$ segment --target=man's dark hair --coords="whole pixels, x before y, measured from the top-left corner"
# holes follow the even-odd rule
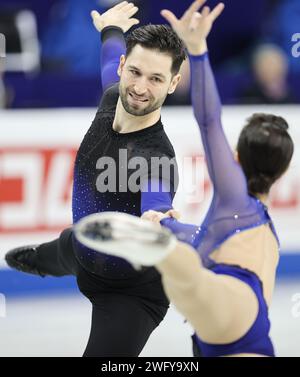
[[[253,195],[260,194],[267,194],[273,184],[287,169],[290,163],[293,154],[294,148],[293,142],[288,132],[288,123],[281,117],[270,114],[256,113],[251,116],[248,120],[240,135],[237,148],[240,163],[246,176],[248,185],[248,192]]]
[[[163,53],[167,53],[171,56],[173,61],[171,69],[172,74],[174,75],[178,73],[182,63],[186,58],[186,54],[185,47],[182,41],[172,29],[172,28],[166,25],[154,25],[150,24],[145,26],[140,27],[132,31],[126,38],[126,56],[129,56],[133,48],[138,44],[145,48],[157,50]]]

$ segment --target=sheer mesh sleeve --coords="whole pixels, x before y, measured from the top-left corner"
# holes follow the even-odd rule
[[[173,218],[169,217],[164,219],[160,221],[161,225],[162,225],[170,230],[176,237],[179,241],[184,242],[195,247],[196,247],[196,243],[197,237],[200,231],[200,227],[196,225],[182,223]]]
[[[118,65],[119,67],[120,56],[126,52],[126,46],[124,37],[122,29],[118,27],[112,26],[103,28],[101,35],[102,44],[101,53],[101,74],[103,93],[108,88],[114,84],[119,81],[119,77],[117,73]]]
[[[214,191],[214,195],[225,203],[232,202],[234,199],[236,206],[243,202],[248,195],[246,180],[243,172],[239,164],[234,160],[233,153],[226,138],[221,122],[221,105],[219,96],[207,53],[200,56],[189,56],[191,67],[191,87],[192,101],[194,114],[199,126],[206,158],[209,175],[213,185]]]
[[[227,239],[238,232],[258,226],[269,221],[266,215],[266,211],[262,203],[257,199],[248,195],[246,178],[240,165],[234,160],[233,153],[228,143],[221,124],[221,104],[207,54],[200,56],[190,56],[192,80],[191,84],[193,109],[200,131],[207,162],[208,171],[214,188],[214,196],[205,218],[200,227],[189,224],[183,224],[174,219],[168,218],[162,220],[161,224],[171,230],[179,240],[192,245],[198,252],[205,266],[208,267],[214,264],[209,255]]]

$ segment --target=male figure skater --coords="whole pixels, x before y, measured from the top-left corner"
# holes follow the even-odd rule
[[[117,211],[139,216],[145,211],[152,210],[166,212],[172,209],[172,201],[175,193],[177,170],[174,151],[161,123],[161,108],[167,95],[174,92],[180,79],[178,72],[182,62],[186,57],[184,45],[171,28],[163,25],[149,25],[135,29],[127,38],[125,47],[123,34],[139,21],[131,17],[139,10],[133,4],[124,1],[101,15],[97,11],[92,12],[93,21],[102,38],[102,80],[104,93],[94,120],[83,140],[77,153],[75,164],[72,207],[74,224],[86,215],[106,211]],[[6,260],[9,266],[24,272],[46,276],[76,275],[79,290],[92,302],[92,321],[90,337],[84,355],[101,357],[124,356],[138,356],[150,335],[165,316],[169,304],[162,288],[160,275],[153,267],[136,270],[128,263],[120,258],[107,256],[85,247],[76,241],[71,228],[64,230],[56,240],[39,245],[21,247],[6,253]],[[150,165],[154,157],[170,162],[170,171],[164,174],[166,166],[159,168]]]

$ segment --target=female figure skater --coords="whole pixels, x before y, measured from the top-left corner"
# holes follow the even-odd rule
[[[209,210],[201,226],[178,223],[171,211],[168,215],[153,211],[143,214],[144,219],[159,222],[174,233],[156,224],[125,214],[94,214],[82,220],[74,230],[80,242],[99,251],[125,258],[134,265],[154,265],[161,274],[164,288],[168,297],[194,328],[194,348],[204,356],[274,356],[274,349],[269,336],[270,324],[267,311],[271,301],[279,255],[279,245],[275,230],[265,205],[270,187],[287,170],[293,154],[293,143],[287,131],[288,125],[284,119],[274,115],[254,114],[242,130],[238,143],[236,160],[229,146],[221,125],[221,105],[208,57],[206,40],[214,21],[222,12],[224,5],[220,4],[211,11],[205,6],[200,14],[198,10],[206,0],[196,0],[181,18],[177,19],[170,11],[164,10],[162,14],[186,45],[189,54],[192,76],[192,101],[195,116],[199,126],[214,194]]]

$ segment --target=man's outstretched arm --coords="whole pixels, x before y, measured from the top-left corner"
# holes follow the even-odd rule
[[[138,24],[139,20],[131,17],[138,11],[138,8],[132,3],[125,1],[113,7],[101,15],[95,10],[91,12],[91,14],[95,28],[101,33],[102,46],[101,55],[101,75],[103,92],[118,81],[119,79],[117,72],[121,55],[125,54],[126,48],[123,33],[127,32],[132,26]]]

